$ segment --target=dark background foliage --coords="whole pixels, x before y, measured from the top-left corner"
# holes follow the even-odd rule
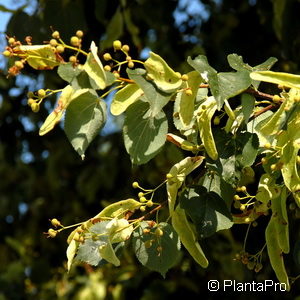
[[[55,89],[65,86],[54,71],[37,72],[26,67],[21,77],[7,79],[5,70],[0,71],[0,90],[1,94],[0,111],[0,299],[161,299],[170,299],[175,296],[190,299],[198,299],[208,293],[207,282],[211,279],[229,279],[249,282],[275,278],[266,256],[263,260],[264,268],[259,274],[251,272],[239,262],[234,260],[234,255],[241,250],[247,226],[234,226],[230,232],[222,232],[201,242],[210,262],[208,269],[201,269],[184,251],[177,265],[167,273],[166,279],[155,273],[149,271],[137,263],[129,246],[123,255],[121,268],[117,268],[107,265],[99,269],[82,266],[75,268],[67,275],[65,267],[66,232],[61,234],[53,240],[45,238],[43,234],[50,226],[49,219],[56,217],[64,224],[71,224],[93,217],[105,204],[132,196],[136,191],[131,188],[131,181],[138,180],[145,186],[153,187],[161,182],[171,166],[183,155],[170,145],[147,165],[133,168],[125,150],[120,131],[99,135],[89,148],[84,161],[73,150],[61,128],[57,126],[54,131],[43,137],[38,137],[38,129],[56,100],[45,104],[38,114],[34,114],[26,104],[26,92],[44,87]],[[205,54],[213,67],[220,71],[229,70],[226,58],[229,53],[241,54],[250,65],[259,64],[272,55],[280,59],[273,69],[299,73],[300,63],[299,49],[300,45],[300,2],[295,0],[217,0],[188,0],[184,1],[172,0],[88,0],[27,0],[28,5],[33,4],[36,8],[30,16],[23,10],[18,10],[13,13],[6,30],[7,34],[22,40],[28,35],[32,36],[34,43],[40,44],[51,36],[51,28],[58,30],[66,41],[79,29],[85,31],[84,46],[86,50],[92,40],[99,44],[101,51],[110,47],[113,40],[120,39],[131,46],[133,56],[137,57],[142,50],[148,48],[164,57],[172,67],[181,72],[189,70],[186,60],[188,56]],[[257,228],[250,232],[247,251],[256,253],[264,244],[264,230],[267,220],[262,220]],[[259,299],[263,294],[235,292],[221,296],[230,299]],[[273,292],[272,299],[294,299],[300,292],[298,280],[289,294]],[[290,254],[287,264],[288,273],[294,276],[299,275],[300,269]],[[292,246],[299,238],[299,222],[295,219],[291,225]],[[216,295],[211,293],[204,296],[209,299]],[[161,192],[162,201],[167,196]]]

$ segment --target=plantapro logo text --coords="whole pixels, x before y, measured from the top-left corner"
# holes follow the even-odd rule
[[[238,282],[235,280],[224,280],[223,283],[223,290],[226,291],[246,292],[250,292],[257,291],[255,292],[276,291],[283,292],[287,291],[287,287],[285,283],[281,283],[275,282],[272,280],[266,280],[262,282],[253,282],[255,281],[249,282]]]

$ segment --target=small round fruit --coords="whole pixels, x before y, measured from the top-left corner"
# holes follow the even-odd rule
[[[71,56],[70,55],[69,60],[71,63],[76,63],[77,61],[77,60],[76,56]]]
[[[111,67],[109,65],[105,65],[104,68],[104,70],[110,72],[111,71]]]
[[[141,212],[145,212],[146,208],[145,206],[142,206],[139,208]]]
[[[106,61],[108,61],[112,59],[111,54],[110,53],[106,53],[103,55],[103,59]]]
[[[48,233],[49,237],[53,238],[56,237],[57,233],[57,231],[51,228],[50,228],[47,233]]]
[[[113,48],[116,50],[120,50],[122,48],[122,44],[121,41],[117,40],[116,39],[113,43]]]
[[[59,45],[56,47],[56,51],[59,53],[63,53],[65,48],[63,47],[65,46]]]
[[[138,195],[139,199],[140,198],[144,196],[144,193],[143,192],[139,192]]]
[[[190,88],[185,90],[185,94],[188,96],[192,96],[193,94],[192,90]]]
[[[27,102],[28,105],[30,106],[37,101],[33,100],[35,99],[29,98]]]
[[[8,39],[8,43],[11,45],[12,45],[16,42],[15,38],[12,37]]]
[[[59,220],[55,218],[51,219],[51,224],[56,227],[61,226],[62,226]]]
[[[149,201],[148,200],[146,204],[147,206],[148,207],[152,207],[154,203],[152,202],[154,201],[150,200]]]
[[[46,91],[43,89],[39,89],[37,93],[39,98],[42,98],[46,96]]]
[[[162,229],[158,227],[155,231],[155,235],[158,237],[164,236],[163,235],[164,233]]]
[[[51,39],[49,43],[52,47],[56,47],[58,44],[57,40],[55,39]]]
[[[269,149],[273,146],[269,143],[266,143],[264,146],[264,148]]]
[[[11,53],[10,51],[6,50],[1,53],[6,57],[10,57]]]
[[[214,125],[219,125],[220,123],[220,118],[217,116],[216,116],[213,121]]]
[[[138,182],[136,181],[132,183],[132,187],[134,188],[138,188],[139,186]]]
[[[271,170],[274,171],[277,169],[277,164],[272,164],[270,167]]]
[[[167,173],[166,176],[167,179],[169,179],[173,178],[173,175],[169,173]]]
[[[240,196],[238,195],[234,195],[234,199],[235,201],[239,201],[240,200]]]
[[[254,270],[256,273],[260,272],[263,267],[264,266],[260,263],[257,263]]]
[[[246,186],[241,186],[240,188],[241,192],[244,192],[244,194],[247,190]]]
[[[126,61],[128,61],[128,62],[132,60],[132,57],[130,56],[126,56]]]
[[[129,61],[128,63],[128,67],[132,69],[134,66],[134,62],[133,61]]]
[[[152,240],[147,240],[147,242],[146,240],[144,244],[145,248],[150,248],[152,246],[153,242]]]
[[[24,67],[24,66],[23,62],[19,61],[15,61],[14,65],[19,69],[25,68]]]
[[[124,45],[123,45],[121,49],[125,52],[128,53],[130,49],[128,45],[126,44]]]
[[[183,81],[187,81],[189,78],[187,74],[183,74],[181,77],[181,78]]]
[[[247,267],[249,270],[253,270],[256,264],[254,261],[250,261],[247,263]]]
[[[139,202],[147,202],[148,200],[143,196],[142,197],[141,196],[139,200],[141,201]]]
[[[40,108],[39,104],[35,102],[36,103],[32,103],[31,106],[32,111],[36,113],[37,112],[38,112]]]
[[[281,99],[279,95],[274,95],[273,98],[273,102],[277,103],[281,101]]]
[[[242,211],[246,210],[246,205],[242,204],[240,207],[241,212]]]
[[[70,44],[74,46],[79,46],[80,42],[79,38],[76,36],[72,36],[70,40]]]
[[[76,35],[78,38],[82,38],[84,34],[82,30],[78,30],[76,31]]]
[[[59,39],[60,37],[60,35],[58,31],[54,31],[52,34],[52,37],[55,39]]]
[[[266,164],[268,162],[267,158],[263,157],[261,160],[262,164]]]
[[[114,72],[113,74],[116,79],[119,79],[120,78],[120,74],[118,72]]]

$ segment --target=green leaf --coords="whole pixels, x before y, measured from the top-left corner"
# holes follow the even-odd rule
[[[151,116],[154,117],[158,114],[161,113],[162,109],[168,102],[171,96],[171,94],[167,94],[163,92],[158,90],[155,86],[153,82],[146,79],[146,71],[142,69],[134,69],[136,70],[127,69],[127,72],[130,79],[134,80],[137,85],[141,88],[144,93],[144,95],[143,100],[148,102],[150,104],[150,108]]]
[[[172,224],[175,230],[178,234],[182,243],[186,249],[196,262],[204,268],[208,267],[208,261],[200,245],[197,240],[196,235],[191,225],[187,219],[185,211],[178,206],[177,206],[172,215]]]
[[[152,112],[149,111],[149,104],[140,100],[133,104],[127,109],[123,129],[124,141],[127,152],[129,153],[133,164],[144,164],[156,155],[161,149],[165,142],[168,129],[168,125],[166,117],[163,112],[156,113],[154,117],[152,116]]]
[[[234,188],[220,177],[218,174],[211,174],[207,173],[202,177],[201,184],[202,186],[206,188],[208,192],[214,192],[220,196],[225,202],[228,207],[230,207],[231,206],[233,197],[236,192],[235,188]]]
[[[281,72],[263,71],[258,71],[256,72],[252,72],[250,75],[251,78],[255,80],[267,82],[280,85],[287,87],[299,89],[300,87],[300,75],[296,75],[288,73]]]
[[[207,81],[210,87],[210,89],[218,104],[218,110],[222,107],[225,100],[235,96],[239,94],[248,88],[251,84],[251,82],[248,71],[242,71],[221,73],[217,73],[217,71],[209,65],[206,56],[202,55],[198,55],[193,61],[189,56],[188,63],[200,73],[201,77]]]
[[[60,77],[64,80],[70,83],[83,71],[78,68],[79,67],[74,67],[72,63],[68,63],[64,64],[61,64],[58,68],[57,72]]]
[[[60,64],[62,59],[59,59],[56,55],[52,49],[53,48],[49,45],[22,45],[14,48],[14,51],[19,53],[25,55],[26,60],[31,67],[38,70],[45,70],[52,69]]]
[[[66,109],[71,102],[73,98],[72,97],[74,92],[73,88],[69,85],[67,85],[62,91],[62,92],[58,100],[55,108],[53,112],[51,112],[44,122],[39,131],[40,136],[44,135],[53,129],[57,123],[61,120]]]
[[[252,114],[254,110],[255,104],[255,97],[249,94],[244,93],[243,95],[242,93],[241,100],[242,108],[242,112],[244,116],[244,121],[247,125],[249,119]]]
[[[96,43],[92,42],[90,48],[91,52],[88,55],[86,62],[83,66],[83,68],[87,73],[96,83],[99,89],[104,89],[106,86],[106,72],[105,72],[102,64],[97,54],[98,49],[95,44]]]
[[[159,55],[152,52],[150,52],[150,57],[145,61],[144,65],[146,70],[147,70],[148,74],[153,80],[157,87],[161,90],[165,92],[173,92],[177,90],[181,86],[182,82],[181,77],[176,74],[176,72],[170,68],[163,58],[159,56]]]
[[[128,107],[139,99],[144,93],[140,87],[136,84],[128,84],[116,93],[112,101],[111,108],[111,113],[114,115],[119,115],[125,111]]]
[[[135,231],[133,235],[133,245],[135,253],[137,257],[141,264],[150,269],[159,272],[164,278],[166,273],[176,262],[179,256],[180,245],[180,241],[178,236],[176,232],[171,225],[163,222],[154,227],[150,227],[146,221],[140,223],[139,229]],[[158,227],[161,231],[162,235],[155,234]],[[144,233],[145,228],[151,232],[147,233]]]
[[[229,229],[233,224],[231,215],[225,203],[219,195],[214,192],[207,192],[207,188],[200,186],[193,186],[185,190],[184,190],[179,199],[180,203],[180,207],[184,209],[193,222],[196,227],[197,232],[201,238],[205,238],[211,236],[216,232],[220,230]]]
[[[64,128],[68,138],[74,148],[83,159],[84,157],[84,153],[88,146],[91,142],[97,135],[104,124],[106,120],[106,105],[103,100],[98,98],[97,94],[90,90],[85,90],[74,94],[73,99],[66,112],[65,124]]]
[[[238,71],[245,71],[245,70],[250,73],[254,71],[264,71],[268,70],[276,63],[277,59],[273,57],[271,57],[264,62],[254,67],[249,66],[248,64],[244,63],[242,56],[238,56],[237,54],[231,54],[226,57],[230,66],[234,69]],[[260,82],[256,81],[257,80],[252,80],[251,82],[254,87],[257,88]]]
[[[177,92],[176,100],[174,101],[178,101],[179,109],[179,115],[180,119],[184,126],[188,126],[191,122],[194,114],[195,106],[195,100],[199,86],[202,81],[202,79],[198,72],[194,71],[187,73],[188,77],[187,86],[191,88],[192,94],[193,95],[187,95],[184,90],[178,93]]]
[[[256,158],[258,151],[259,146],[259,142],[258,138],[256,134],[252,134],[248,132],[244,132],[239,134],[237,139],[236,140],[237,144],[236,146],[237,150],[242,150],[240,154],[236,156],[236,157],[240,164],[244,167],[251,166],[254,162]]]
[[[265,232],[266,241],[268,254],[270,261],[272,267],[277,277],[280,282],[285,284],[288,291],[290,288],[289,281],[287,273],[285,267],[283,259],[282,250],[279,244],[278,233],[276,227],[276,222],[274,218],[271,218]]]
[[[90,89],[94,89],[95,90],[99,89],[98,86],[94,80],[89,76],[85,70],[82,70],[72,81],[71,83],[70,83],[74,90]]]

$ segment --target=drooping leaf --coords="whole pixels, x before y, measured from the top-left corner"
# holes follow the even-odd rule
[[[164,112],[157,113],[153,117],[151,111],[149,111],[149,104],[140,100],[133,104],[127,109],[124,123],[123,132],[125,146],[127,151],[130,155],[133,164],[144,164],[156,155],[161,149],[165,142],[168,129],[167,119]]]
[[[127,72],[130,79],[134,80],[137,85],[141,88],[144,93],[144,95],[143,99],[150,104],[149,112],[150,112],[152,117],[154,117],[162,112],[162,108],[167,104],[172,94],[163,92],[157,89],[155,86],[153,82],[146,79],[146,71],[143,69],[134,69],[136,70],[127,69]]]
[[[229,229],[233,224],[231,215],[225,203],[219,195],[214,192],[207,192],[207,188],[200,186],[194,186],[185,190],[181,195],[179,200],[180,202],[180,207],[183,208],[192,220],[196,228],[197,232],[201,238],[205,238],[210,236],[216,232],[220,230]]]
[[[251,166],[254,162],[256,158],[258,151],[259,146],[259,142],[258,138],[256,134],[252,134],[248,132],[244,132],[240,134],[236,140],[236,146],[237,150],[241,150],[240,154],[237,154],[237,159],[242,166],[245,167]]]
[[[103,100],[98,98],[97,94],[96,94],[90,90],[88,90],[76,96],[75,94],[71,103],[68,107],[66,114],[65,122],[65,126],[64,128],[68,138],[74,148],[83,159],[84,157],[84,153],[88,146],[91,142],[97,135],[104,124],[106,120],[106,105]]]
[[[144,93],[140,87],[136,84],[128,84],[128,85],[124,87],[116,93],[112,101],[111,108],[111,113],[114,115],[119,115],[125,111],[128,107],[139,99]]]
[[[242,112],[244,116],[244,122],[247,124],[250,117],[254,110],[255,104],[255,97],[249,94],[244,93],[243,95],[242,93],[241,100],[242,108]]]
[[[174,211],[173,210],[172,217],[172,225],[179,236],[182,243],[186,249],[196,262],[204,268],[208,267],[208,261],[200,245],[197,240],[196,235],[192,227],[187,219],[185,211],[181,208],[178,205]]]
[[[95,44],[96,43],[92,42],[90,48],[91,52],[88,55],[86,62],[83,66],[83,68],[87,73],[96,83],[99,89],[104,89],[106,86],[106,72],[105,72],[102,64],[97,54],[98,49]]]
[[[146,70],[147,70],[149,76],[151,77],[158,88],[165,92],[173,92],[177,90],[181,85],[182,81],[180,77],[175,71],[170,68],[163,58],[159,56],[159,55],[152,52],[150,52],[150,57],[146,60],[144,65]]]
[[[192,91],[192,95],[188,95],[183,91],[178,93],[176,97],[176,101],[178,101],[179,109],[179,115],[180,119],[184,126],[188,126],[192,120],[195,108],[194,104],[197,93],[199,86],[202,81],[202,79],[198,72],[194,71],[192,71],[187,74],[188,76],[187,86],[190,87],[191,91]]]
[[[68,259],[67,264],[67,268],[68,272],[70,271],[73,261],[74,258],[76,254],[78,246],[79,243],[74,240],[72,240],[69,245],[66,252],[67,258]]]
[[[278,235],[278,233],[276,229],[276,222],[274,218],[271,218],[266,229],[265,234],[268,254],[270,261],[272,267],[277,277],[280,282],[285,284],[286,289],[289,290],[290,288],[288,276],[285,267],[283,259],[282,250],[279,244]]]
[[[73,99],[72,97],[74,92],[73,88],[69,85],[67,85],[62,91],[55,108],[53,112],[51,112],[44,122],[39,131],[40,136],[44,135],[53,129],[56,124],[60,121],[66,109],[72,100]]]
[[[212,96],[207,98],[199,108],[197,112],[197,120],[201,139],[204,145],[205,149],[207,153],[211,159],[215,160],[218,158],[218,154],[216,146],[212,132],[211,124],[211,120],[217,108],[217,105],[215,100]]]
[[[135,231],[133,235],[133,245],[135,253],[137,257],[141,264],[152,270],[159,272],[164,278],[166,273],[176,262],[179,255],[180,245],[180,241],[176,232],[171,225],[163,222],[154,227],[150,227],[146,221],[140,223],[139,229]],[[157,227],[161,232],[161,234],[156,234]],[[144,233],[145,228],[151,232],[147,233]]]
[[[61,58],[55,54],[50,45],[20,45],[22,46],[17,46],[14,50],[14,51],[24,55],[26,55],[26,60],[31,67],[38,70],[43,70],[52,69],[60,64],[62,60],[62,58]]]

